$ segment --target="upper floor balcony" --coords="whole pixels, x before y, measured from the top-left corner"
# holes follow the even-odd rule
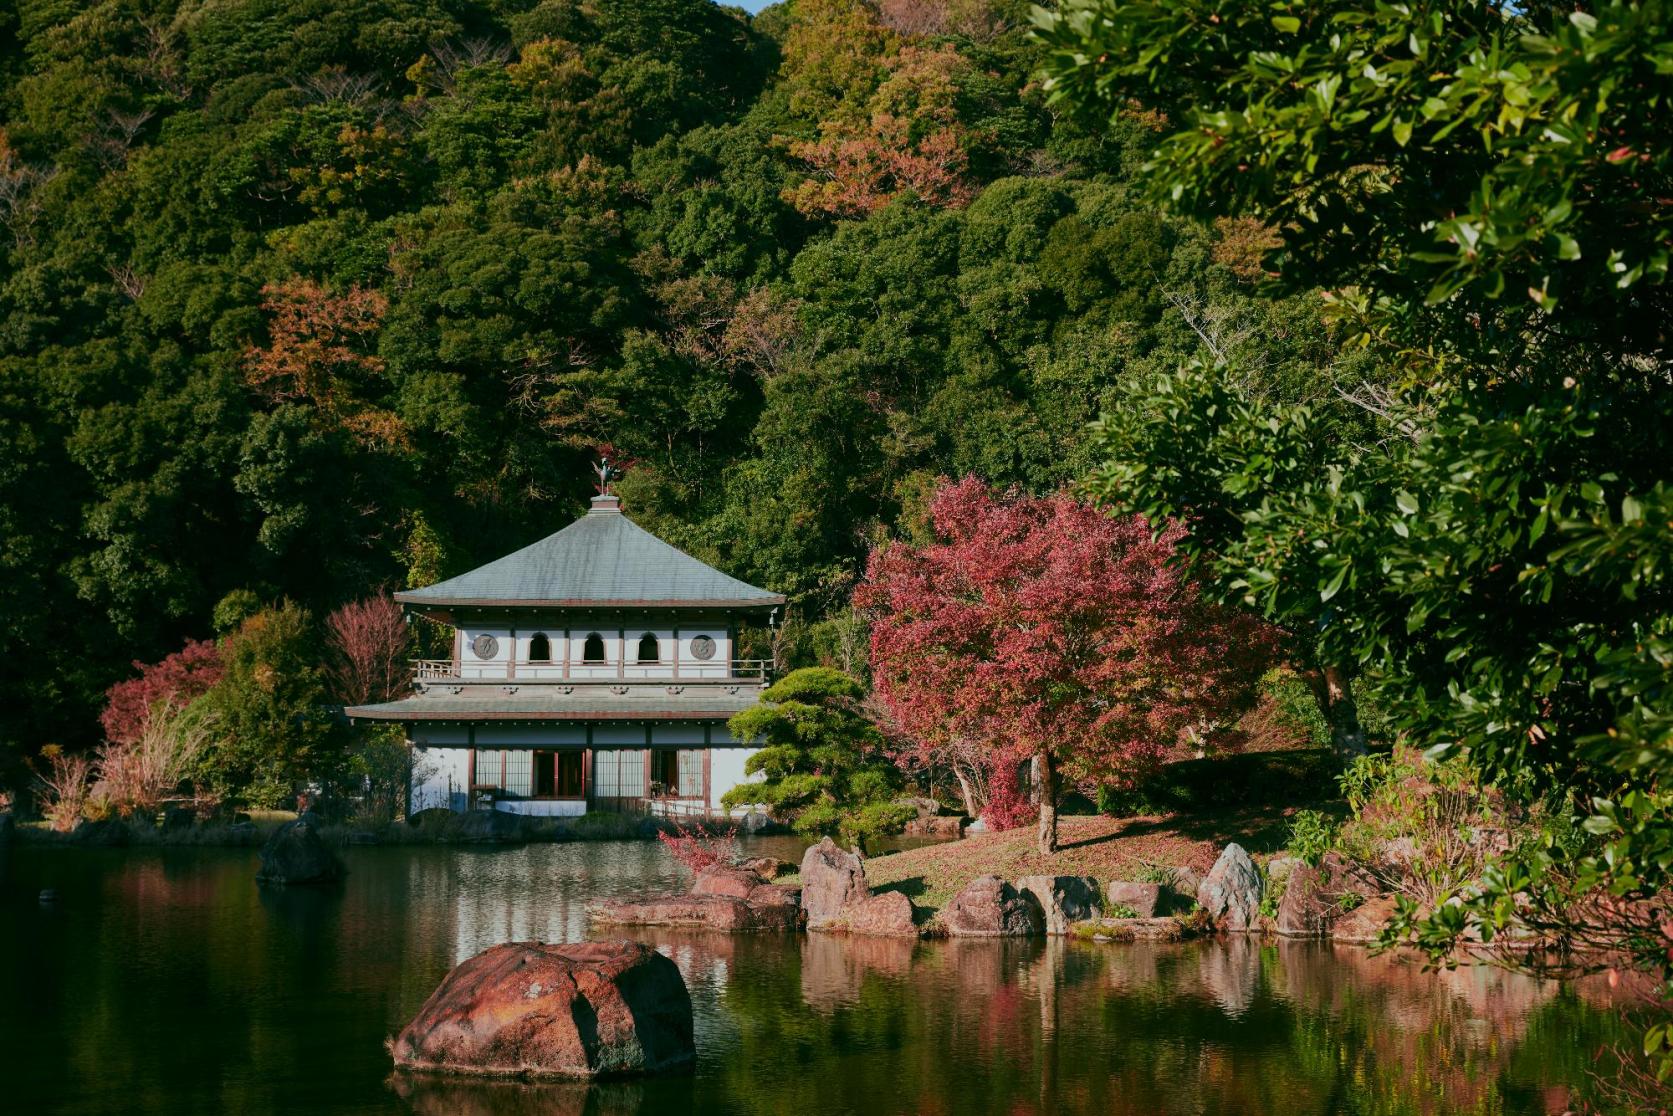
[[[444,682],[484,682],[514,680],[520,682],[607,682],[615,680],[673,682],[741,682],[766,684],[773,665],[769,659],[722,659],[707,661],[648,661],[640,658],[589,659],[573,662],[555,662],[548,660],[507,660],[488,662],[458,662],[448,659],[413,659],[414,683]]]

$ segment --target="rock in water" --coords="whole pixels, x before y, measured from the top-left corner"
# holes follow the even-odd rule
[[[748,900],[716,895],[673,895],[640,900],[607,900],[588,909],[593,922],[619,926],[665,926],[698,927],[731,932],[793,932],[801,929],[801,911],[795,900],[793,890],[762,884]]]
[[[1046,934],[1065,935],[1070,932],[1071,923],[1091,918],[1098,914],[1101,904],[1100,887],[1093,877],[1032,875],[1018,878],[1017,890],[1033,897],[1042,910]]]
[[[855,854],[841,850],[828,836],[808,848],[803,857],[800,870],[802,895],[801,904],[806,913],[808,929],[818,929],[836,919],[844,908],[867,897],[869,892],[862,861]]]
[[[740,868],[721,865],[714,865],[703,870],[696,875],[691,891],[693,895],[715,895],[747,900],[753,890],[761,886],[763,881],[757,873]]]
[[[879,892],[849,907],[844,916],[848,931],[856,935],[878,937],[918,937],[919,931],[915,923],[913,905],[907,896],[899,892]]]
[[[949,935],[979,937],[1030,936],[1043,934],[1045,921],[1041,905],[1030,895],[1024,894],[996,875],[986,875],[975,879],[956,895],[941,914]]]
[[[690,1068],[695,1058],[693,1014],[688,991],[675,963],[644,944],[617,940],[561,945],[510,943],[494,947],[455,967],[390,1047],[396,1064],[410,1069],[470,1074],[534,1077],[590,1077],[666,1073]]]
[[[314,824],[305,818],[279,826],[260,851],[260,868],[256,879],[266,883],[304,885],[319,885],[333,883],[346,875],[346,869],[340,859],[319,835]]]
[[[1262,893],[1262,881],[1258,870],[1245,850],[1238,844],[1232,843],[1227,846],[1199,886],[1197,893],[1198,904],[1224,929],[1231,931],[1246,931],[1256,925]]]

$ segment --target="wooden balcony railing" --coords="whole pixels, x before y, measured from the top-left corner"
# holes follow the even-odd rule
[[[489,675],[483,668],[496,664],[483,664],[472,674],[466,675],[449,659],[412,659],[414,681],[488,681],[502,677],[497,674]],[[762,659],[732,659],[726,679],[766,681],[771,669],[771,661]],[[648,677],[634,674],[622,676],[621,681],[662,681],[675,679],[672,663],[642,663],[631,661],[624,665],[637,671],[652,667],[665,667],[667,672]],[[688,660],[679,664],[688,671],[683,679],[700,680],[705,676],[695,672],[717,665],[711,662]],[[544,661],[516,663],[518,669],[529,668],[549,669],[562,664]],[[621,666],[625,664],[591,662],[574,666],[588,668]],[[590,678],[586,675],[571,675],[570,681],[609,681],[609,677]],[[522,681],[557,681],[557,678],[536,678],[524,675]],[[504,677],[511,677],[509,669]]]

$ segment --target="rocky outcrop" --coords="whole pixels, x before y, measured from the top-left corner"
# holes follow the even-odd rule
[[[1261,876],[1248,854],[1239,844],[1232,843],[1227,846],[1197,889],[1197,902],[1222,929],[1237,932],[1246,931],[1256,926],[1262,893]]]
[[[1162,897],[1162,885],[1155,883],[1124,881],[1112,881],[1108,886],[1106,894],[1106,908],[1127,907],[1134,911],[1134,917],[1147,919],[1155,917],[1165,909]]]
[[[1101,918],[1078,924],[1074,930],[1077,936],[1095,941],[1128,942],[1133,941],[1178,941],[1190,936],[1189,928],[1173,917],[1136,917],[1132,918]]]
[[[260,866],[256,879],[263,883],[289,885],[326,885],[341,879],[347,872],[338,856],[321,838],[315,825],[304,817],[281,826],[271,835],[259,854]]]
[[[1285,937],[1315,937],[1329,935],[1335,922],[1353,908],[1363,903],[1368,895],[1376,890],[1374,882],[1338,854],[1332,852],[1326,854],[1317,867],[1301,863],[1289,870],[1274,924],[1276,932]]]
[[[1009,883],[996,875],[986,875],[973,880],[951,900],[942,913],[942,921],[950,935],[960,937],[1038,936],[1045,930],[1045,920],[1041,906],[1034,897],[1020,892]]]
[[[1199,904],[1197,894],[1202,881],[1202,875],[1193,869],[1181,867],[1173,869],[1170,879],[1162,885],[1163,889],[1162,900],[1171,911],[1188,911]]]
[[[1016,885],[1018,891],[1032,898],[1042,911],[1045,933],[1052,935],[1070,934],[1072,923],[1094,917],[1098,914],[1102,904],[1101,890],[1096,879],[1082,876],[1031,875],[1019,878]]]
[[[1346,912],[1336,919],[1331,927],[1330,935],[1335,941],[1358,944],[1370,944],[1375,942],[1394,914],[1396,906],[1396,896],[1385,895],[1367,899],[1364,903]]]
[[[913,905],[907,896],[899,892],[881,892],[870,896],[846,908],[842,920],[844,926],[850,934],[874,937],[915,937],[919,934]]]
[[[804,853],[800,868],[802,909],[806,912],[808,929],[819,929],[838,919],[845,908],[866,898],[869,894],[863,863],[857,855],[840,849],[828,836],[809,848]]]
[[[716,895],[746,900],[754,890],[762,885],[763,881],[760,875],[752,871],[724,865],[714,865],[698,873],[691,889],[691,895]]]
[[[906,835],[945,838],[957,838],[962,836],[969,821],[965,816],[939,815],[935,816],[915,818],[907,822],[903,830]]]
[[[731,932],[794,932],[802,927],[802,911],[794,899],[794,891],[767,885],[759,885],[749,898],[714,895],[671,895],[639,900],[609,900],[588,909],[594,923],[617,926],[665,926],[703,928]]]
[[[738,863],[737,867],[752,872],[763,881],[770,882],[784,875],[791,874],[797,871],[797,866],[773,857],[764,856],[745,859]]]
[[[695,1057],[693,1014],[688,992],[676,964],[646,945],[625,941],[602,941],[565,945],[512,943],[496,946],[455,967],[391,1046],[395,1064],[410,1069],[469,1074],[533,1077],[593,1077],[661,1073],[690,1069]]]

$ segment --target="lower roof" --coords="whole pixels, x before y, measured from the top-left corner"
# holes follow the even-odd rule
[[[345,708],[345,715],[356,720],[413,722],[432,721],[464,722],[479,721],[723,721],[755,704],[760,690],[743,686],[735,696],[715,687],[704,687],[706,692],[696,697],[640,695],[623,696],[588,694],[582,697],[559,694],[543,686],[529,696],[476,697],[426,694],[391,702]]]

